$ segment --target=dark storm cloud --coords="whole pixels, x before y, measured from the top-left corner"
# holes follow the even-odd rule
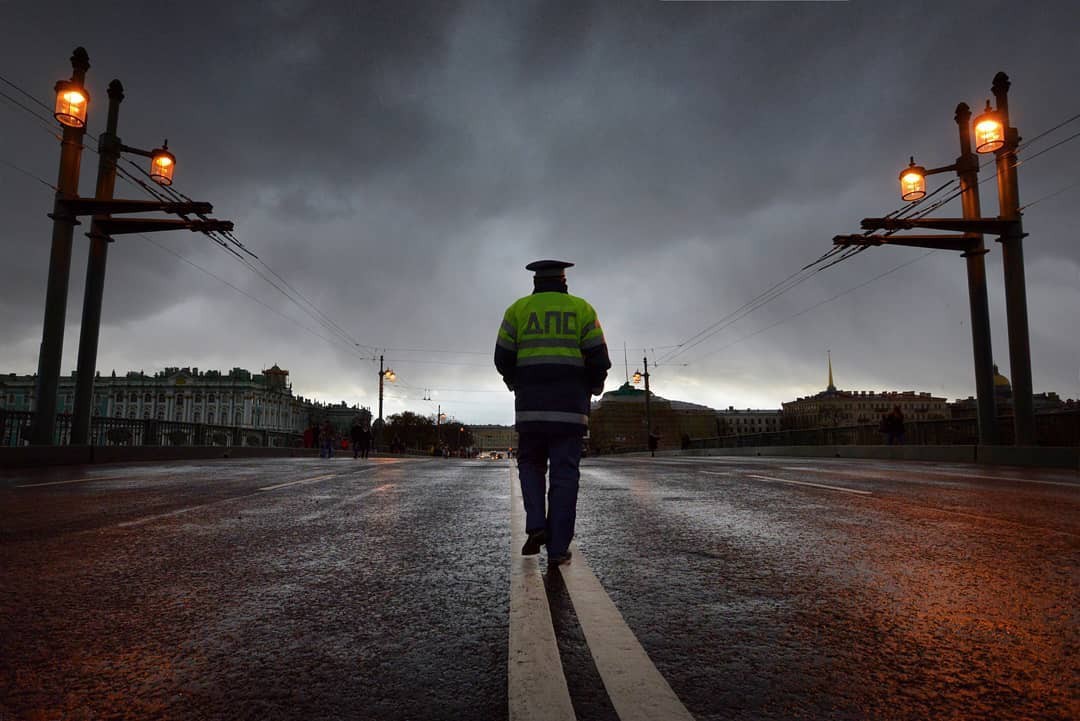
[[[928,165],[950,163],[957,153],[952,111],[961,99],[977,110],[995,71],[1006,68],[1014,76],[1016,121],[1028,137],[1073,113],[1071,32],[1077,13],[1069,3],[1038,4],[1017,15],[1010,4],[717,3],[405,2],[374,3],[280,2],[254,5],[184,5],[167,13],[148,5],[72,6],[70,27],[56,29],[57,8],[17,7],[1,57],[4,73],[46,98],[72,46],[87,45],[96,99],[114,74],[129,88],[120,121],[125,142],[150,146],[166,135],[179,156],[177,186],[237,222],[239,237],[365,345],[487,351],[501,308],[529,287],[520,265],[543,255],[577,260],[570,287],[595,302],[614,345],[661,346],[688,337],[829,248],[831,235],[856,229],[859,218],[896,208],[896,173],[911,152]],[[962,260],[941,254],[743,344],[733,341],[918,255],[916,251],[884,247],[821,275],[684,356],[694,364],[665,370],[668,394],[720,404],[774,403],[819,386],[827,346],[846,371],[845,385],[918,388],[956,396],[972,392]],[[372,401],[367,366],[341,346],[327,345],[142,241],[126,238],[111,254],[102,353],[110,364],[290,365],[297,389]],[[1076,395],[1076,342],[1056,309],[1076,304],[1077,254],[1064,203],[1056,200],[1026,217],[1036,387]],[[35,365],[46,257],[48,191],[5,172],[12,221],[2,282],[4,365],[25,372]],[[394,352],[402,379],[417,387],[495,387],[486,358]],[[155,239],[311,326],[315,323],[201,237],[183,233]],[[0,155],[49,179],[55,174],[55,142],[4,106],[0,118],[5,137],[26,138]],[[1025,199],[1054,191],[1075,174],[1076,151],[1064,146],[1021,171]],[[991,254],[991,297],[998,362],[1006,366],[999,267]],[[459,394],[460,414],[505,420],[507,413]],[[83,262],[76,254],[70,321],[77,323]],[[86,154],[83,191],[88,192],[95,156]],[[986,184],[983,210],[994,213],[993,184]]]

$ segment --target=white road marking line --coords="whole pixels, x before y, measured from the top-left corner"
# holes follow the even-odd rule
[[[572,721],[576,719],[562,666],[543,580],[538,567],[539,556],[520,556],[520,548],[526,539],[521,498],[515,475],[511,470],[510,514],[511,518],[511,578],[508,671],[508,699],[509,721]]]
[[[844,492],[862,495],[872,495],[871,491],[860,490],[815,483],[759,475],[747,474],[746,477],[783,483],[813,487]]]
[[[1010,482],[1048,485],[1070,487],[1080,489],[1080,483],[1011,477],[994,476],[990,475],[930,470],[905,470],[903,472],[911,474],[917,473],[925,475],[941,475],[960,478],[986,479]],[[900,471],[876,470],[869,469],[865,472],[845,471],[795,466],[779,466],[780,470],[788,470],[860,477],[873,476],[901,482],[925,483],[932,482],[938,479],[928,478],[910,478],[898,477],[894,474]]]
[[[728,476],[737,475],[736,471],[726,471],[722,472],[710,471],[702,471],[702,474],[706,475],[723,476]]]
[[[88,532],[95,532],[117,528],[123,528],[140,525],[153,521],[168,518],[201,509],[244,498],[255,494],[247,494],[243,496],[237,496],[172,511],[148,516],[130,521],[123,522],[100,528]]]
[[[965,478],[974,478],[995,480],[1011,482],[1050,485],[1076,488],[1080,489],[1080,483],[1061,481],[1056,481],[1010,477],[940,471],[925,470],[924,473],[935,475],[941,475]]]
[[[692,716],[657,669],[590,568],[576,544],[572,544],[573,554],[571,563],[559,567],[596,667],[611,701],[621,721],[694,721]]]
[[[260,488],[254,492],[231,497],[193,506],[131,520],[92,530],[87,532],[97,532],[114,528],[122,528],[140,525],[153,521],[167,518],[229,502],[257,496],[265,488]],[[361,498],[374,492],[382,490],[393,484],[386,484],[369,490],[353,498]],[[275,488],[332,477],[333,476],[323,476],[317,478],[283,484],[267,488]]]
[[[268,491],[295,485],[310,483],[330,478],[337,477],[338,474],[328,474],[309,478],[297,480],[269,486],[257,488],[258,491]]]
[[[92,477],[77,479],[36,483],[17,485],[13,488],[28,488],[48,486],[70,484],[97,481],[122,480],[144,480],[140,477],[130,476],[120,476],[116,477]]]

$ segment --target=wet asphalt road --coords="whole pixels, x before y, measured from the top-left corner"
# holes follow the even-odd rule
[[[511,467],[505,462],[341,458],[141,464],[0,473],[0,719],[503,719],[507,717]],[[1080,480],[1075,473],[952,465],[831,460],[664,458],[587,459],[578,514],[577,546],[659,671],[696,719],[1077,719],[1080,715]],[[571,697],[579,719],[617,719],[557,571],[547,573],[545,586]]]

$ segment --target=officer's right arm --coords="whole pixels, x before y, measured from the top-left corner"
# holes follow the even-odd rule
[[[514,377],[517,359],[517,333],[512,306],[505,313],[498,333],[494,355],[494,362],[497,369],[509,389],[514,390]]]

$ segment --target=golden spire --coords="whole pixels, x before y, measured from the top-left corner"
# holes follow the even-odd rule
[[[834,384],[832,367],[831,364],[831,350],[827,350],[828,360],[828,384],[827,391],[835,391],[836,389]]]

